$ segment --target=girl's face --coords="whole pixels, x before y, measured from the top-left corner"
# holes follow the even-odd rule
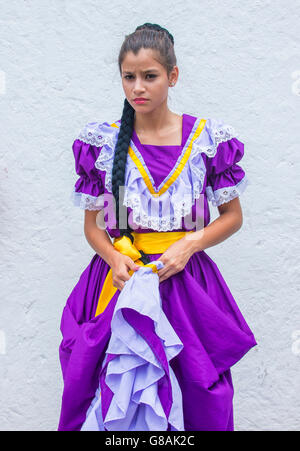
[[[161,104],[167,100],[169,85],[171,81],[175,82],[178,74],[176,65],[168,78],[166,70],[155,58],[155,54],[154,50],[141,48],[137,55],[130,51],[126,55],[121,66],[122,74],[122,83],[125,95],[128,101],[135,111],[143,113],[148,113],[159,107]],[[133,100],[137,98],[144,98],[148,100],[144,103],[138,104]]]

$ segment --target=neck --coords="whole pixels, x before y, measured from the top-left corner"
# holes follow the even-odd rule
[[[174,123],[174,119],[177,115],[170,111],[166,104],[159,108],[148,113],[135,112],[134,123],[134,128],[136,133],[143,134],[158,133],[162,130],[170,128]]]

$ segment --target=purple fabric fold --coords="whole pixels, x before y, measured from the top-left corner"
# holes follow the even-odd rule
[[[86,143],[78,139],[77,138],[74,142],[72,147],[75,160],[75,165],[76,173],[80,176],[75,185],[75,192],[87,194],[96,197],[104,193],[104,189],[103,184],[99,170],[95,168],[95,162],[99,155],[101,147],[97,147],[97,146]]]
[[[217,266],[204,251],[193,254],[184,270],[162,282],[159,287],[164,312],[172,327],[184,346],[181,352],[170,363],[182,391],[185,430],[232,430],[232,405],[233,389],[230,370],[256,343],[254,336],[239,309]],[[84,272],[70,296],[63,314],[61,325],[63,339],[60,348],[61,363],[64,376],[64,388],[59,430],[80,430],[99,385],[99,378],[111,334],[110,325],[119,292],[118,290],[102,314],[92,320],[104,280],[109,267],[99,256],[95,256]],[[143,335],[156,356],[164,363],[161,349],[149,320],[130,310],[125,310],[126,320]],[[171,402],[167,394],[170,390],[169,380],[167,375],[161,380],[160,395],[167,414]],[[111,393],[104,383],[105,368],[102,373],[102,390],[109,406]],[[151,261],[159,259],[160,254],[152,254]]]
[[[208,160],[209,177],[219,174],[232,166],[237,163],[241,160],[244,154],[244,144],[236,138],[233,138],[229,140],[219,143],[217,148],[216,155]]]
[[[214,205],[218,205],[239,195],[244,191],[249,182],[248,178],[241,166],[237,164],[242,158],[244,154],[244,144],[236,138],[233,138],[227,141],[222,142],[218,145],[216,155],[208,160],[208,178],[206,191],[210,200],[213,200]],[[237,188],[235,192],[230,188]],[[228,193],[224,189],[229,188]]]
[[[158,276],[153,272],[151,266],[140,267],[125,284],[116,304],[111,324],[111,336],[106,354],[105,361],[100,374],[100,387],[90,407],[82,430],[162,430],[167,430],[170,424],[172,430],[184,430],[181,391],[173,371],[169,364],[172,359],[181,352],[183,345],[171,326],[162,309],[162,302],[160,297]],[[159,270],[165,265],[160,261],[153,262]]]

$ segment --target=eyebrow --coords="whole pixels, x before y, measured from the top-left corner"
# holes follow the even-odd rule
[[[158,70],[156,69],[149,69],[145,71],[141,71],[142,73],[153,72],[158,72]],[[128,71],[123,71],[124,74],[132,74],[132,72]]]

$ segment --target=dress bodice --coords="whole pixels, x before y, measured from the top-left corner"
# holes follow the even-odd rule
[[[210,218],[208,201],[217,206],[240,195],[247,185],[248,181],[244,171],[237,163],[243,157],[244,145],[237,138],[234,129],[222,121],[214,119],[202,119],[183,113],[182,140],[181,146],[142,145],[134,129],[130,143],[125,174],[124,206],[128,208],[129,223],[136,232],[171,231],[184,231],[197,230],[208,225]],[[114,152],[121,120],[112,124],[95,122],[87,124],[73,143],[76,171],[80,177],[77,181],[72,196],[74,204],[86,209],[96,210],[105,209],[112,197],[112,184],[111,180]],[[105,226],[111,237],[119,236],[120,232],[110,220]]]
[[[170,174],[178,159],[186,142],[196,119],[197,118],[183,114],[181,146],[171,145],[158,145],[142,144],[139,139],[134,129],[133,131],[132,140],[142,155],[146,165],[154,180],[156,188],[163,182],[163,180]]]

